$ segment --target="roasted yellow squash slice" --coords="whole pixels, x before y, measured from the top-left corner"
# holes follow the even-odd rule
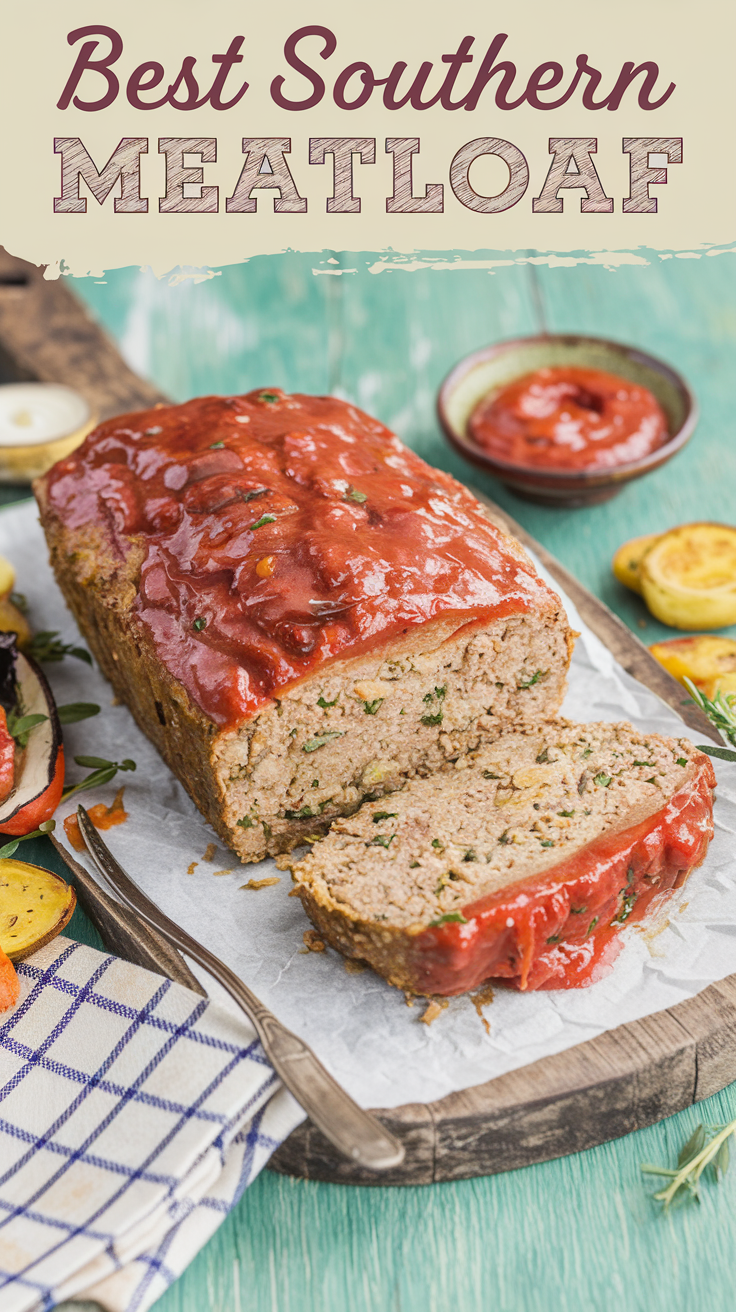
[[[11,594],[15,584],[15,570],[11,563],[4,557],[0,556],[0,631],[15,632],[18,640],[18,647],[25,648],[31,639],[31,629],[24,615],[11,600]]]
[[[69,922],[76,903],[75,890],[59,876],[37,866],[10,858],[0,859],[0,949],[13,961],[27,957],[59,934]]]
[[[4,557],[0,555],[0,599],[4,599],[10,594],[14,587],[16,577],[14,568],[10,562]]]
[[[623,544],[615,553],[612,563],[612,570],[617,580],[630,589],[641,594],[639,570],[644,553],[651,545],[659,539],[660,534],[648,534],[630,540]]]
[[[639,567],[640,589],[648,608],[658,620],[673,627],[699,630],[719,628],[736,623],[736,529],[726,525],[707,523],[694,523],[674,529],[660,536],[644,553]]]
[[[676,678],[681,682],[688,678],[711,699],[719,689],[725,693],[736,692],[736,640],[714,635],[701,635],[693,637],[672,639],[653,644],[649,649],[658,661]]]

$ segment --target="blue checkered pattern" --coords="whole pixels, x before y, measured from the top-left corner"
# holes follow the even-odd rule
[[[112,1312],[145,1312],[195,1255],[303,1114],[278,1081],[248,1023],[161,977],[61,937],[18,967],[22,990],[19,1005],[0,1019],[0,1308],[5,1312],[49,1309],[68,1297],[95,1299]]]

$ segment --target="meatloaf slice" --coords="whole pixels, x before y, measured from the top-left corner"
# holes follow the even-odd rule
[[[57,580],[101,668],[217,832],[246,861],[285,851],[359,805],[439,768],[512,726],[553,717],[564,695],[572,638],[560,600],[542,582],[521,547],[491,522],[468,490],[409,451],[384,426],[341,400],[286,395],[277,389],[228,398],[209,397],[107,421],[34,486]]]
[[[364,960],[393,984],[411,993],[454,995],[493,977],[503,977],[522,989],[572,987],[599,979],[618,950],[618,933],[624,923],[640,919],[654,899],[678,886],[703,859],[712,834],[712,795],[715,779],[710,761],[687,741],[642,734],[626,723],[579,725],[561,721],[539,728],[505,733],[494,742],[462,756],[432,779],[415,779],[380,803],[365,804],[354,816],[339,821],[299,862],[282,858],[280,864],[291,869],[305,909],[322,936],[346,956]]]

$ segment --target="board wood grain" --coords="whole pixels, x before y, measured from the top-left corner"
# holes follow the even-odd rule
[[[574,1153],[649,1125],[720,1090],[736,1078],[736,976],[730,976],[683,1003],[501,1077],[428,1104],[413,1104],[377,1113],[406,1146],[406,1160],[396,1172],[374,1176],[342,1161],[309,1121],[298,1128],[270,1160],[273,1170],[315,1179],[355,1184],[421,1184],[492,1174]],[[46,282],[41,271],[0,251],[0,367],[6,378],[65,382],[83,392],[101,418],[165,401],[166,397],[127,367],[117,349],[62,282]],[[684,705],[682,689],[657,663],[633,633],[508,514],[484,496],[489,512],[538,556],[575,603],[584,619],[629,673],[649,687],[705,738],[714,738],[710,724],[691,702]],[[73,871],[82,903],[111,950],[200,990],[180,955],[117,907],[79,867]]]

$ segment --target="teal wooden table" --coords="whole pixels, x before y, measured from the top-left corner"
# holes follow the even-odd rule
[[[643,257],[641,263],[611,271],[598,264],[431,270],[369,272],[375,257],[336,254],[328,265],[328,254],[312,257],[292,254],[253,260],[206,279],[158,280],[135,269],[109,273],[104,281],[76,280],[72,286],[120,344],[130,364],[178,400],[198,393],[243,391],[262,385],[345,396],[382,418],[426,458],[489,492],[647,642],[668,634],[609,574],[612,551],[628,537],[697,518],[735,522],[736,477],[736,259],[728,254],[712,258]],[[187,1272],[156,1306],[160,1312],[482,1312],[674,1311],[693,1308],[732,1312],[736,1303],[736,1170],[719,1186],[705,1186],[702,1201],[661,1216],[638,1166],[645,1160],[670,1164],[698,1121],[719,1122],[736,1117],[736,1084],[709,1101],[655,1126],[582,1154],[504,1175],[422,1188],[348,1188],[262,1174]],[[445,447],[433,412],[437,385],[458,357],[493,340],[543,330],[588,332],[632,342],[662,356],[684,372],[698,394],[703,418],[689,447],[670,464],[602,506],[568,512],[531,506],[467,467]],[[71,931],[84,942],[99,942],[89,922],[76,912]],[[35,843],[25,849],[29,859],[54,865],[50,845]]]

